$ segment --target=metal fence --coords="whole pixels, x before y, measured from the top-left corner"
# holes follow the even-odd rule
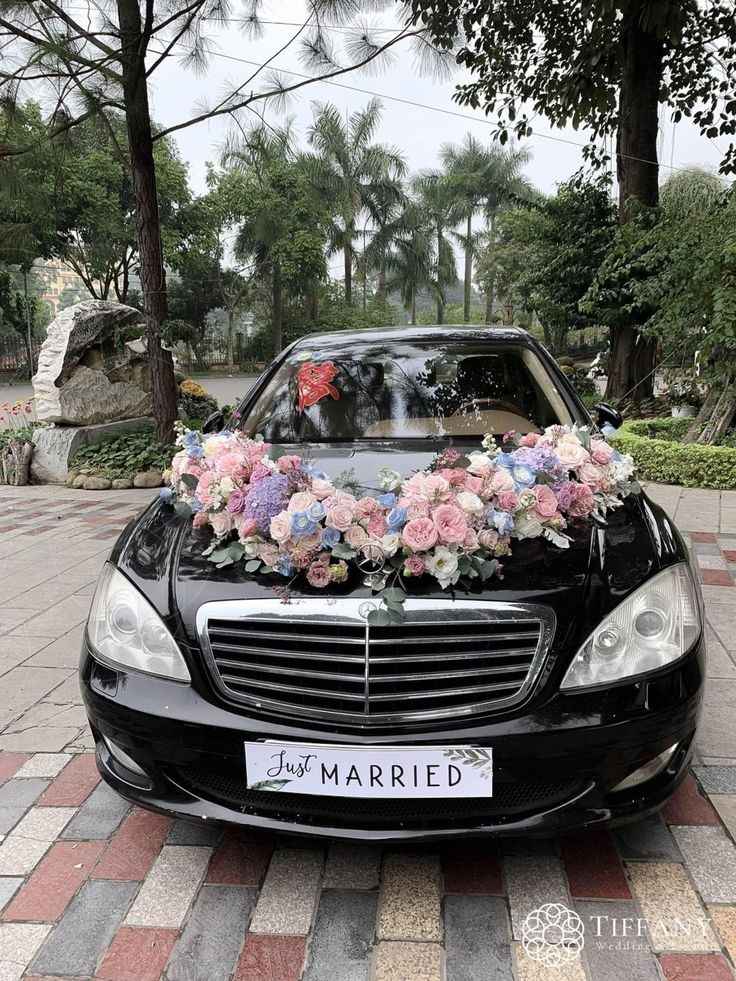
[[[28,354],[25,339],[17,334],[0,335],[0,374],[12,377],[28,377]],[[31,352],[33,363],[33,372],[37,369],[38,356],[42,343],[41,339],[33,338],[31,346]]]

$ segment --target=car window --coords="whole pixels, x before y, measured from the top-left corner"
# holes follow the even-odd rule
[[[310,442],[363,439],[481,436],[489,432],[502,433],[512,429],[523,433],[540,431],[553,423],[571,424],[570,413],[545,365],[534,352],[520,346],[383,344],[372,342],[312,350],[297,348],[281,365],[240,425],[250,436],[259,433],[270,442]]]

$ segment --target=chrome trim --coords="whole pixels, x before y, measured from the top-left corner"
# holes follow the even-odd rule
[[[453,625],[480,625],[484,622],[540,623],[537,647],[514,650],[513,654],[533,654],[525,680],[511,695],[491,700],[487,698],[438,710],[429,708],[400,712],[369,711],[383,701],[402,696],[370,695],[369,684],[375,681],[394,681],[396,676],[371,674],[370,667],[400,662],[415,663],[419,655],[385,657],[371,652],[372,645],[389,640],[385,638],[370,639],[370,628],[358,611],[366,598],[310,598],[292,599],[287,605],[278,599],[213,601],[203,604],[196,614],[196,628],[204,658],[214,685],[225,700],[246,705],[259,711],[300,719],[322,719],[360,728],[376,725],[410,725],[430,721],[455,719],[506,709],[527,700],[538,678],[555,634],[556,618],[553,610],[548,606],[465,600],[407,598],[405,606],[406,623],[433,625],[442,628],[436,639],[441,642]],[[299,624],[315,627],[329,623],[332,640],[341,627],[364,627],[364,637],[342,636],[341,642],[364,646],[364,656],[342,655],[343,662],[366,665],[363,672],[349,675],[342,679],[352,685],[364,684],[361,694],[339,693],[310,688],[309,693],[330,699],[362,702],[362,709],[347,711],[323,707],[304,707],[280,700],[277,693],[291,690],[288,684],[243,679],[241,683],[263,691],[263,695],[234,691],[222,678],[210,642],[207,623],[212,620],[232,621],[235,632],[258,633],[247,629],[250,622],[278,622],[292,624],[300,641],[313,644],[327,641],[327,636],[299,632]],[[450,690],[449,695],[476,695],[507,689],[510,683]],[[475,659],[490,658],[489,669],[493,674],[492,660],[503,651],[473,652],[469,655]],[[319,656],[308,650],[283,652],[285,656],[312,660]],[[435,672],[418,672],[411,677],[415,681],[442,676]],[[437,660],[458,659],[467,656],[455,652],[441,655]],[[484,638],[482,633],[468,635],[467,640],[475,642]],[[321,660],[341,661],[338,656],[328,653]],[[528,639],[528,633],[521,631],[513,637]],[[509,635],[499,634],[497,639],[505,640]],[[277,638],[288,635],[273,631]],[[317,680],[317,671],[309,674]],[[448,695],[446,690],[436,696]]]

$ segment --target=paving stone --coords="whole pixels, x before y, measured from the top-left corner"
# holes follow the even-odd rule
[[[94,754],[81,754],[74,757],[69,757],[71,761],[56,778],[41,797],[39,803],[48,806],[70,806],[79,807],[101,780],[96,764]]]
[[[43,726],[29,729],[25,731],[0,735],[0,750],[31,752],[54,752],[63,749],[73,740],[78,737],[79,727],[71,727]]]
[[[0,843],[0,876],[26,875],[32,871],[49,848],[50,842],[18,837],[11,834]]]
[[[452,895],[445,898],[445,940],[448,977],[455,981],[475,981],[479,978],[487,978],[496,981],[512,981],[511,937],[506,904],[503,899],[476,895]]]
[[[228,829],[221,843],[215,851],[211,860],[206,879],[207,883],[251,886],[259,888],[264,878],[273,852],[273,847],[269,840],[250,841],[241,829]]]
[[[55,778],[71,759],[70,754],[58,753],[38,753],[30,758],[17,773],[18,778],[42,777],[51,778]]]
[[[687,866],[704,901],[708,903],[736,902],[736,848],[721,828],[699,827],[674,827],[673,834],[683,855]]]
[[[76,626],[86,621],[89,610],[89,602],[86,597],[71,595],[47,608],[43,612],[24,618],[29,634],[42,636],[50,632],[52,636],[57,637],[69,631]],[[86,578],[83,574],[80,578]]]
[[[720,552],[720,547],[717,554],[704,554],[698,550],[697,559],[697,564],[702,569],[727,571],[727,565],[726,561],[722,556]]]
[[[650,950],[645,926],[642,922],[636,904],[632,902],[594,902],[577,900],[574,905],[583,922],[585,930],[585,956],[588,962],[591,977],[598,981],[605,981],[624,978],[628,981],[660,981],[656,958]]]
[[[708,911],[715,928],[732,960],[736,960],[736,906],[709,906]]]
[[[96,981],[159,981],[178,936],[177,930],[120,927],[95,976]]]
[[[703,788],[709,795],[716,794],[736,794],[736,766],[709,766],[701,765],[693,768],[696,775]]]
[[[75,812],[75,808],[40,807],[36,806],[31,808],[13,830],[12,836],[18,838],[25,838],[40,841],[51,842],[55,840],[69,821]]]
[[[10,904],[3,915],[3,919],[8,920],[52,922],[59,919],[79,887],[88,877],[103,848],[103,844],[99,842],[56,842],[45,855],[23,887]]]
[[[632,863],[627,866],[634,896],[638,900],[643,916],[647,922],[652,949],[657,951],[668,950],[685,952],[689,951],[696,952],[719,950],[720,946],[708,922],[699,899],[692,886],[683,867],[672,863],[653,863]]]
[[[324,880],[324,888],[346,889],[372,889],[377,888],[379,881],[381,857],[381,850],[376,846],[357,844],[334,843],[330,846],[327,856]]]
[[[725,587],[734,585],[733,579],[728,571],[724,569],[720,569],[700,568],[700,577],[702,584],[710,586],[723,586]]]
[[[177,943],[166,974],[168,981],[191,981],[195,977],[205,978],[209,981],[228,981],[235,967],[242,947],[249,918],[255,903],[256,891],[245,887],[205,885],[200,891],[181,937]]]
[[[308,934],[318,899],[323,862],[322,851],[286,848],[274,852],[258,901],[250,928],[253,933],[297,936]]]
[[[171,818],[134,807],[107,845],[104,852],[93,873],[94,878],[126,880],[141,880],[145,878],[162,848],[171,823]]]
[[[154,926],[180,928],[203,878],[211,855],[211,849],[198,846],[164,846],[144,882],[126,919],[126,926]]]
[[[32,962],[31,970],[39,974],[93,975],[100,957],[110,944],[137,889],[137,885],[133,883],[88,880],[69,905],[62,919],[56,926]]]
[[[519,854],[504,856],[504,869],[508,892],[513,934],[515,939],[521,939],[523,922],[530,912],[547,903],[561,903],[569,907],[570,901],[561,862],[555,856]]]
[[[307,968],[303,976],[303,981],[325,981],[328,977],[344,981],[367,981],[369,968],[369,953],[375,928],[377,901],[377,894],[358,891],[336,890],[322,892],[310,944],[310,954]]]
[[[619,827],[614,833],[619,852],[624,860],[651,860],[682,861],[682,856],[670,832],[658,813],[633,823]]]
[[[708,825],[719,826],[720,822],[717,814],[708,800],[701,792],[692,774],[688,774],[673,796],[664,807],[661,812],[664,819],[668,825]]]
[[[438,941],[442,940],[441,903],[441,871],[438,857],[422,853],[403,852],[385,855],[383,864],[377,922],[377,938],[381,940]]]
[[[249,932],[232,981],[297,981],[301,978],[306,952],[306,942],[303,936],[271,935],[260,935]]]
[[[711,802],[716,809],[727,830],[732,838],[736,838],[736,795],[720,795],[712,794],[710,797]]]
[[[595,830],[562,837],[561,848],[571,896],[580,898],[603,899],[630,899],[630,893],[623,869],[611,835],[607,831]]]
[[[206,822],[190,822],[182,820],[174,820],[167,836],[166,845],[197,845],[215,847],[220,843],[223,835],[223,829],[222,825]]]
[[[24,882],[23,877],[6,877],[0,877],[0,913]]]
[[[418,943],[399,941],[382,941],[377,944],[374,953],[372,981],[443,981],[443,949],[438,943]]]
[[[29,758],[27,754],[0,752],[0,786],[13,777]]]
[[[72,705],[72,704],[81,705],[82,701],[81,694],[77,672],[75,671],[61,684],[56,687],[45,696],[44,701],[59,705],[63,704]]]
[[[12,779],[0,786],[0,833],[5,834],[11,830],[23,816],[30,806],[35,802],[48,786],[48,781],[40,779],[30,779],[26,780]]]
[[[662,954],[659,959],[663,975],[669,981],[733,981],[733,975],[725,958],[721,954],[707,955],[685,954]]]
[[[504,895],[503,875],[499,857],[494,844],[485,841],[446,846],[442,854],[442,867],[445,893],[475,894],[484,895]]]
[[[130,804],[122,798],[106,784],[101,782],[87,799],[63,833],[61,837],[73,839],[106,839],[115,831],[130,809]]]
[[[25,969],[48,934],[51,927],[47,924],[10,924],[0,923],[0,980],[5,981],[16,981],[20,979]]]
[[[3,698],[0,704],[0,725],[5,725],[18,715],[29,708],[65,680],[70,672],[66,669],[58,669],[42,667],[27,667],[21,664],[2,676]],[[0,749],[12,749],[1,741]]]
[[[30,656],[25,663],[29,666],[38,666],[74,669],[78,665],[84,625],[80,624],[57,639],[47,643],[42,648]]]
[[[0,636],[0,676],[4,675],[19,665],[29,661],[38,651],[51,643],[53,638],[45,637],[34,637],[27,635],[24,629],[20,628],[18,632],[14,631]]]

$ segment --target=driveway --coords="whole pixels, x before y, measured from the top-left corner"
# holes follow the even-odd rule
[[[662,814],[614,833],[599,831],[546,841],[474,842],[460,846],[413,848],[325,845],[178,822],[127,805],[98,781],[75,675],[81,633],[96,576],[123,524],[148,500],[150,492],[81,493],[53,487],[0,488],[0,912],[0,980],[72,978],[114,981],[427,981],[568,981],[735,981],[736,928],[736,493],[650,487],[687,535],[703,577],[709,641],[707,701],[693,773]],[[556,967],[534,961],[522,946],[522,924],[529,911],[557,902],[582,918],[585,945],[571,944],[566,962]]]

